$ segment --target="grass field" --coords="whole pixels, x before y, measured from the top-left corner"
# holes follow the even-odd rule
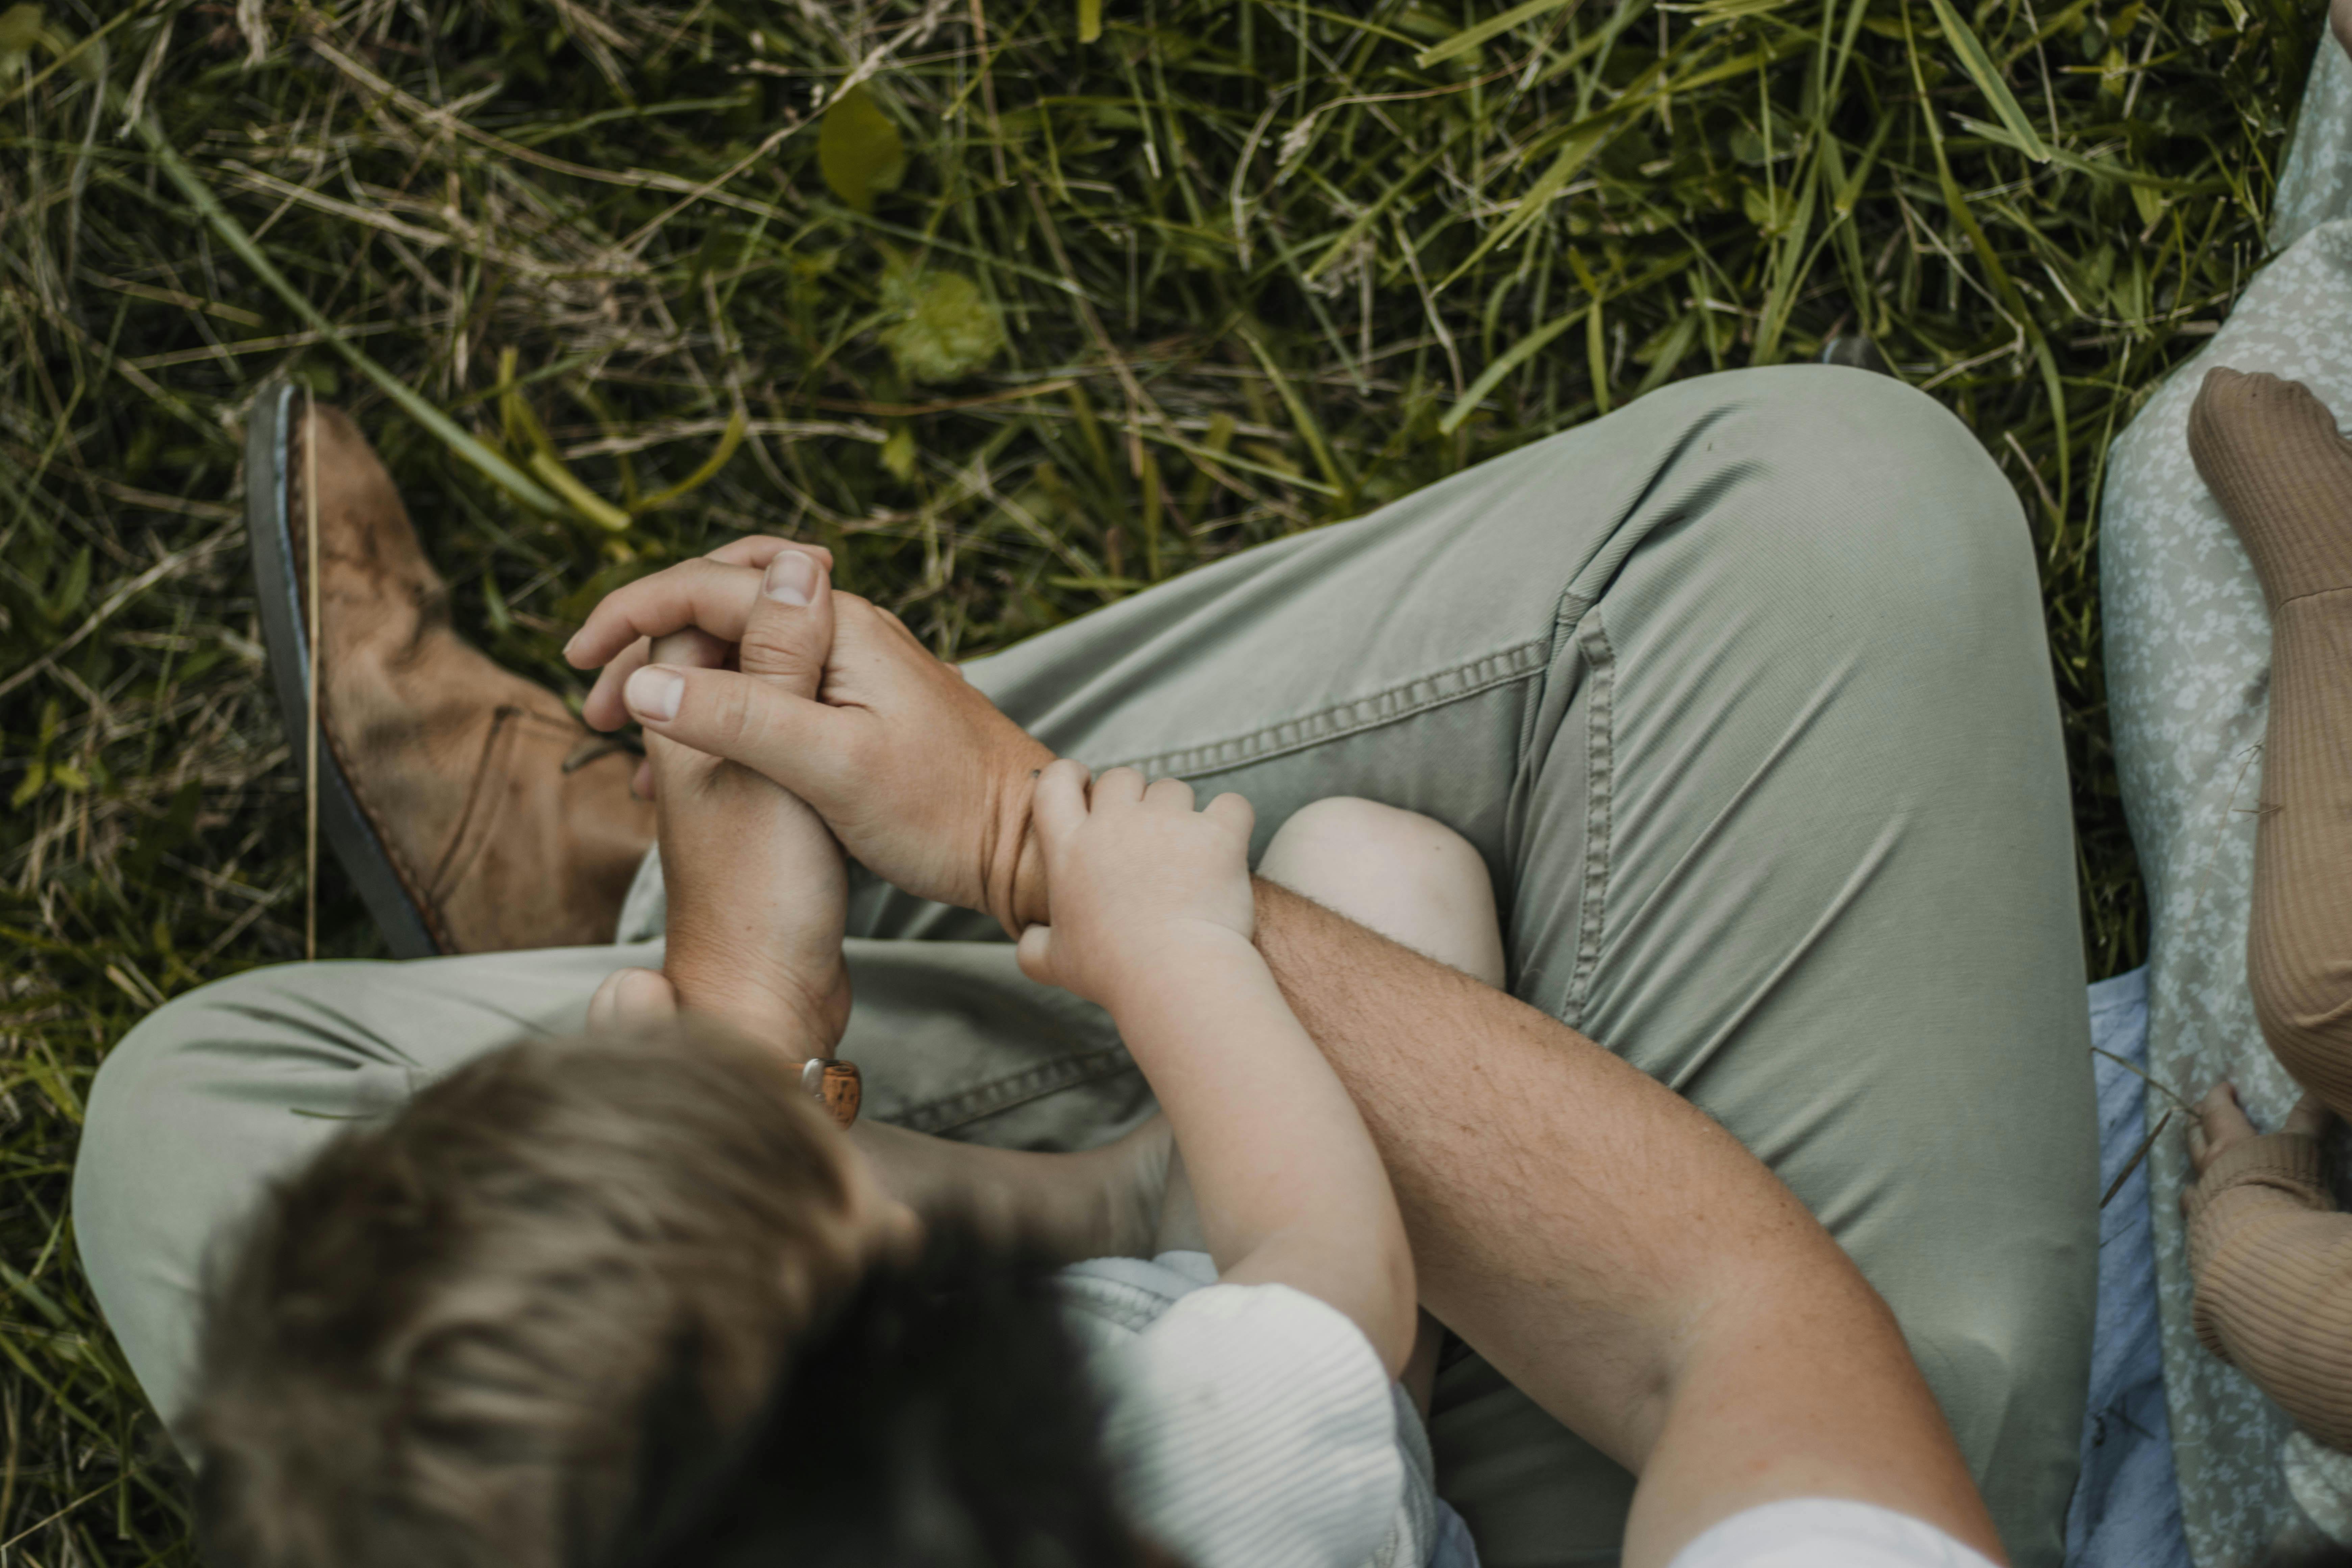
[[[163,998],[241,967],[301,956],[306,917],[300,796],[265,684],[236,507],[239,420],[254,388],[281,370],[361,412],[459,594],[460,622],[500,659],[568,683],[554,650],[604,588],[740,530],[798,530],[835,549],[841,584],[890,604],[944,656],[980,653],[1252,542],[1343,518],[1691,374],[1812,356],[1831,334],[1860,331],[1969,423],[2019,489],[2040,547],[2077,801],[2085,933],[2096,975],[2139,962],[2143,912],[2106,750],[2095,570],[2103,451],[2162,372],[2201,342],[2263,254],[2263,221],[2320,9],[2295,0],[1185,0],[375,1],[51,4],[0,8],[0,1565],[191,1561],[177,1476],[76,1270],[66,1192],[83,1095],[107,1046]],[[320,952],[367,954],[374,938],[330,865],[318,889]]]

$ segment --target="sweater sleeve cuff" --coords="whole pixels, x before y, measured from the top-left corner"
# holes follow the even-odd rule
[[[2224,1192],[2248,1184],[2273,1187],[2315,1211],[2333,1210],[2335,1202],[2323,1183],[2322,1149],[2318,1139],[2300,1134],[2274,1133],[2245,1141],[2223,1152],[2212,1163],[2196,1184],[2191,1208],[2200,1209]]]
[[[2237,1144],[2215,1159],[2189,1195],[2187,1239],[2192,1281],[2192,1324],[2200,1342],[2220,1358],[2231,1361],[2221,1332],[2223,1320],[2236,1316],[2247,1289],[2259,1282],[2244,1278],[2242,1246],[2253,1243],[2263,1212],[2329,1212],[2336,1206],[2322,1181],[2322,1152],[2317,1139],[2300,1135],[2273,1134]]]

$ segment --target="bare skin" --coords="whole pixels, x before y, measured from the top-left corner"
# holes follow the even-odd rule
[[[1489,872],[1475,848],[1457,834],[1431,819],[1373,802],[1339,796],[1313,803],[1294,814],[1270,842],[1257,869],[1260,878],[1497,990],[1506,984],[1505,948]],[[1429,1414],[1444,1331],[1438,1321],[1423,1310],[1412,1355],[1399,1379],[1424,1417]]]
[[[691,931],[669,942],[672,965],[720,982],[698,988],[700,1006],[777,1047],[782,1066],[833,1050],[840,1029],[828,1015],[783,998],[845,994],[835,954],[818,956],[818,942],[839,918],[831,902],[840,851],[805,807],[764,779],[721,795],[703,782],[714,761],[654,737],[649,758],[667,812],[692,806],[701,814],[691,833],[664,845],[670,880],[709,907],[737,911],[726,924],[732,968],[678,949],[699,940]],[[870,1183],[919,1215],[955,1209],[1003,1240],[1020,1240],[1058,1260],[1213,1248],[1164,1117],[1105,1148],[1076,1155],[1000,1151],[943,1140],[867,1121],[849,1133]],[[1370,802],[1343,798],[1322,801],[1296,813],[1272,838],[1260,868],[1265,877],[1492,985],[1503,979],[1502,939],[1486,868],[1465,840],[1432,820]],[[616,971],[591,1001],[591,1028],[666,1017],[679,1009],[678,989],[657,971]],[[1423,1312],[1401,1381],[1426,1415],[1443,1330]],[[805,977],[789,972],[815,961]]]
[[[1164,1246],[1199,1243],[1161,1243],[1163,1195],[1169,1187],[1174,1145],[1165,1118],[1158,1118],[1104,1148],[1075,1154],[999,1150],[951,1142],[872,1121],[861,1121],[845,1135],[856,1156],[845,1162],[858,1187],[876,1195],[858,1209],[853,1228],[872,1233],[919,1234],[924,1218],[953,1213],[999,1244],[1024,1246],[1047,1262],[1074,1262],[1105,1256],[1145,1256]],[[627,968],[608,978],[592,1004],[591,1029],[663,1019],[680,1011],[679,992],[661,972]],[[793,1072],[820,1041],[770,1032],[757,1037],[779,1044],[778,1069]]]
[[[1220,795],[1196,813],[1190,785],[1117,768],[1090,782],[1083,765],[1061,760],[1044,769],[1037,791],[1037,836],[1060,895],[1054,923],[1029,926],[1020,942],[1020,965],[1030,978],[1062,986],[1105,1007],[1167,1112],[1183,1156],[1207,1248],[1223,1282],[1286,1285],[1323,1300],[1355,1321],[1392,1377],[1403,1368],[1415,1336],[1414,1267],[1388,1177],[1354,1102],[1290,1009],[1253,938],[1256,912],[1247,859],[1253,812],[1239,795]]]
[[[1875,1503],[1927,1521],[1998,1560],[2000,1546],[1946,1424],[1885,1305],[1825,1232],[1770,1173],[1704,1114],[1557,1020],[1260,878],[1255,885],[1255,941],[1293,1010],[1354,1098],[1391,1175],[1414,1250],[1423,1301],[1547,1409],[1640,1476],[1622,1561],[1638,1568],[1663,1563],[1711,1523],[1783,1497],[1826,1496]],[[626,720],[775,779],[812,805],[860,862],[908,892],[994,913],[1013,931],[1053,920],[1048,871],[1031,831],[1031,805],[1047,752],[874,605],[837,594],[835,642],[816,701],[760,687],[726,668],[647,666],[648,640],[692,626],[725,647],[792,641],[794,626],[759,595],[755,549],[735,563],[702,563],[651,576],[607,596],[566,651],[575,667],[607,666],[584,710],[590,723],[611,728]]]
[[[795,1073],[807,1058],[833,1056],[846,1026],[852,996],[842,952],[847,881],[841,847],[815,813],[765,776],[657,736],[649,736],[642,788],[659,802],[657,832],[669,903],[664,971],[627,968],[610,976],[591,1000],[588,1021],[593,1029],[695,1010],[776,1047],[780,1069]],[[959,1144],[868,1121],[850,1131],[852,1173],[892,1201],[864,1205],[861,1225],[877,1230],[908,1228],[918,1215],[956,1211],[988,1234],[1063,1261],[1148,1252],[1159,1229],[1173,1143],[1163,1118],[1111,1144],[1082,1154],[1045,1154]],[[816,551],[772,553],[776,589],[795,599],[803,637],[821,651],[833,628],[828,556]],[[746,646],[732,661],[751,678],[788,693],[814,695],[821,665],[799,641]],[[688,630],[663,639],[666,658],[719,661],[725,651]]]
[[[849,983],[840,957],[845,882],[840,848],[812,812],[769,781],[675,744],[654,739],[647,749],[661,815],[661,847],[673,910],[663,973],[634,967],[612,974],[591,1000],[588,1022],[592,1031],[698,1011],[775,1048],[779,1070],[795,1075],[807,1058],[834,1055],[848,1016]],[[956,1213],[1001,1243],[1024,1245],[1053,1262],[1150,1253],[1159,1231],[1174,1145],[1165,1118],[1159,1118],[1102,1149],[1070,1155],[1000,1150],[954,1142],[866,1120],[848,1131],[852,1173],[890,1202],[865,1205],[861,1225],[874,1229],[914,1227],[919,1216]],[[689,819],[683,831],[672,833],[673,817]],[[681,907],[697,916],[680,923]]]
[[[970,1148],[870,1122],[853,1132],[850,1165],[900,1202],[871,1205],[870,1226],[905,1229],[919,1210],[951,1205],[1065,1258],[1136,1251],[1161,1227],[1158,1187],[1169,1175],[1171,1129],[1189,1151],[1193,1186],[1184,1205],[1225,1281],[1286,1284],[1328,1301],[1358,1323],[1393,1374],[1406,1363],[1416,1321],[1411,1259],[1388,1181],[1354,1104],[1290,1012],[1250,936],[1255,911],[1246,857],[1253,813],[1240,795],[1223,795],[1197,813],[1189,786],[1118,769],[1092,783],[1076,763],[1048,767],[1040,788],[1040,843],[1063,890],[1059,925],[1030,927],[1019,955],[1031,977],[1070,989],[1108,1008],[1167,1111],[1164,1121],[1093,1154],[1051,1155]],[[847,887],[840,847],[814,812],[765,777],[655,734],[647,738],[671,915],[663,973],[620,971],[591,1000],[592,1026],[693,1009],[775,1045],[782,1071],[835,1049],[846,1023],[850,988],[841,954]],[[824,566],[808,552],[784,551],[767,564],[761,594],[787,610],[797,637],[820,651],[833,640],[832,599]],[[765,689],[806,698],[817,689],[817,665],[784,641],[747,643],[737,660],[741,675]],[[1302,851],[1291,858],[1309,866],[1331,854]]]
[[[1999,1542],[1946,1425],[1885,1305],[1793,1195],[1727,1133],[1685,1100],[1546,1015],[1263,881],[1259,942],[1297,1010],[1364,1109],[1408,1219],[1427,1308],[1549,1411],[1640,1477],[1623,1550],[1626,1563],[1663,1563],[1709,1523],[1782,1497],[1826,1496],[1872,1502],[1927,1521],[1998,1560]]]

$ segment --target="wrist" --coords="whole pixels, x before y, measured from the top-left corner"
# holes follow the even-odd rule
[[[1034,829],[1034,805],[1039,775],[1056,758],[1051,750],[1024,732],[996,770],[997,784],[991,793],[988,831],[980,858],[981,895],[976,907],[997,920],[1009,936],[1016,940],[1026,925],[1050,923],[1045,857]]]
[[[1116,1020],[1142,1010],[1168,1007],[1192,1009],[1203,994],[1219,993],[1260,977],[1271,983],[1271,972],[1249,938],[1227,927],[1202,921],[1184,920],[1154,927],[1127,946],[1128,956],[1116,966],[1120,979],[1103,1003]]]
[[[822,982],[804,982],[797,977],[769,983],[743,980],[739,966],[724,963],[707,966],[690,962],[666,963],[665,969],[683,1009],[719,1020],[754,1041],[784,1048],[796,1061],[811,1055],[831,1057],[845,1032],[852,1000],[845,970],[836,963],[831,975]]]

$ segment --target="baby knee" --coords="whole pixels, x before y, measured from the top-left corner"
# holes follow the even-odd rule
[[[1484,874],[1484,863],[1468,841],[1439,821],[1418,813],[1359,797],[1332,795],[1308,804],[1286,819],[1268,848],[1270,858],[1278,847],[1292,855],[1342,856],[1353,860],[1370,855],[1454,871],[1473,864]]]
[[[1331,797],[1307,805],[1284,823],[1260,864],[1260,874],[1395,941],[1495,986],[1506,983],[1507,965],[1490,875],[1480,853],[1456,831],[1420,814],[1355,797]]]

